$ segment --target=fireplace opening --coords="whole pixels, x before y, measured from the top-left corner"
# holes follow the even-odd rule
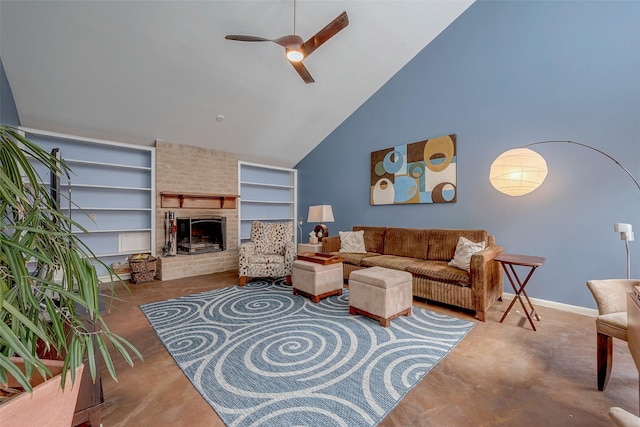
[[[226,218],[219,216],[214,216],[210,217],[199,217],[177,218],[176,222],[177,228],[177,253],[192,255],[206,253],[224,251],[226,248]]]

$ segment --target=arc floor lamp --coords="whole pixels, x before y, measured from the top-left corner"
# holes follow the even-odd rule
[[[610,155],[601,150],[583,143],[567,140],[549,140],[531,143],[517,148],[506,151],[497,157],[491,166],[489,179],[494,188],[503,193],[513,196],[519,196],[527,194],[538,188],[544,181],[547,175],[547,167],[546,162],[542,156],[528,147],[544,144],[557,143],[571,144],[592,150],[608,158],[620,167],[633,181],[636,186],[640,191],[640,184],[627,168]],[[634,240],[631,224],[616,223],[613,230],[621,233],[621,239],[625,241],[627,252],[627,278],[630,278],[630,262],[628,242]]]

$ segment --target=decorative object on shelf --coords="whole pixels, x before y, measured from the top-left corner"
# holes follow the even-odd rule
[[[626,253],[627,279],[630,279],[630,259],[629,246],[628,242],[634,240],[634,234],[632,230],[632,225],[625,223],[614,223],[614,231],[620,233],[621,240],[625,241]]]
[[[318,238],[318,242],[321,242],[323,238],[329,235],[328,231],[328,227],[323,222],[334,222],[334,218],[331,205],[318,205],[309,207],[308,216],[307,222],[317,222],[321,223],[315,226],[314,231],[315,236]],[[310,242],[311,243],[318,243],[316,242]]]
[[[0,379],[5,380],[10,372],[25,390],[30,392],[34,389],[29,381],[37,374],[51,378],[52,372],[43,362],[43,350],[50,357],[57,357],[63,360],[62,375],[62,387],[71,385],[64,382],[69,371],[73,382],[78,380],[76,370],[84,362],[95,381],[100,368],[100,355],[111,375],[115,378],[114,362],[105,343],[113,343],[116,353],[120,353],[129,365],[133,365],[132,353],[142,360],[140,352],[123,338],[111,332],[100,312],[100,293],[110,286],[99,281],[91,252],[73,232],[71,227],[79,225],[57,209],[46,186],[41,184],[36,165],[54,173],[61,173],[68,168],[64,162],[60,161],[12,127],[0,125],[0,169],[4,178],[0,181],[3,203],[0,242],[4,256],[0,258],[3,292],[0,312]],[[8,356],[16,354],[28,367],[25,373]],[[110,274],[112,281],[117,279],[112,270],[97,260]]]
[[[388,148],[371,153],[370,190],[370,205],[432,203],[455,203],[457,198],[457,181],[456,134],[451,134],[404,145]]]
[[[499,191],[512,196],[518,196],[530,193],[540,186],[546,177],[547,173],[546,163],[542,157],[534,151],[525,147],[543,144],[554,143],[565,143],[580,146],[594,151],[610,159],[622,169],[631,178],[638,189],[640,190],[640,184],[627,168],[610,155],[594,147],[578,142],[566,140],[549,140],[527,144],[521,147],[507,151],[498,156],[491,166],[489,177],[491,184]]]

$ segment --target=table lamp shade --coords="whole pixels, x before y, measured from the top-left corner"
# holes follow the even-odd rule
[[[309,207],[308,216],[307,222],[334,222],[334,218],[331,205],[318,205]]]
[[[527,148],[515,148],[507,151],[501,154],[492,164],[490,170],[490,182],[500,192],[513,196],[518,196],[526,194],[534,190],[540,186],[546,177],[547,173],[547,166],[544,158],[534,151]]]

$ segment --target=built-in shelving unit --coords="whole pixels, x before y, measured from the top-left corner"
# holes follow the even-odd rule
[[[74,227],[72,231],[92,250],[97,259],[108,265],[125,260],[128,255],[145,252],[155,255],[155,164],[155,148],[81,137],[25,128],[20,128],[29,139],[48,151],[58,147],[62,159],[71,171],[60,176],[60,209],[83,228]],[[43,182],[48,182],[49,171],[41,165],[35,166]],[[96,267],[99,277],[107,271],[96,261]]]
[[[239,243],[250,240],[251,221],[291,221],[294,226],[294,241],[297,241],[297,229],[295,220],[297,209],[297,170],[239,161],[239,191],[240,197],[238,205],[239,209]]]

